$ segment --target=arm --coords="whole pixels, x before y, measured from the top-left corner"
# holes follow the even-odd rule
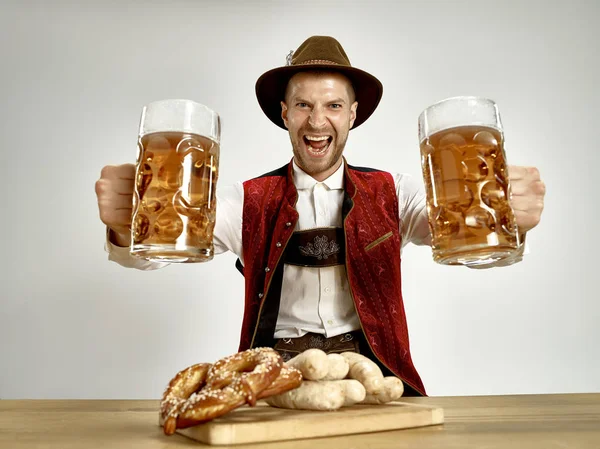
[[[484,268],[498,266],[508,266],[521,261],[523,259],[523,255],[528,253],[528,249],[526,243],[526,233],[539,224],[544,205],[545,185],[541,180],[539,170],[534,167],[510,166],[508,168],[511,189],[509,201],[514,212],[516,222],[520,237],[521,244],[519,248],[512,256],[493,264],[479,267]]]
[[[132,257],[129,253],[129,247],[131,240],[131,224],[135,175],[135,167],[132,163],[114,166],[106,166],[102,169],[100,178],[95,185],[100,218],[106,226],[106,238],[105,249],[109,254],[109,260],[114,261],[125,267],[143,270],[150,270],[160,268],[169,264],[152,262]]]
[[[397,195],[399,203],[399,216],[401,229],[402,243],[403,247],[409,243],[417,245],[431,245],[431,237],[426,206],[426,196],[423,184],[411,175],[402,174],[400,175],[394,175]]]
[[[101,177],[96,183],[96,189],[100,218],[106,226],[106,237],[105,250],[109,253],[108,259],[125,267],[143,270],[153,270],[167,266],[169,263],[152,262],[132,257],[129,252],[131,225],[133,192],[134,188],[135,167],[132,163],[118,166],[107,166],[102,169]],[[217,215],[214,232],[214,246],[215,254],[220,254],[229,250],[235,253],[242,259],[242,246],[241,237],[243,198],[243,183],[238,183],[233,186],[221,188],[217,188]]]
[[[145,271],[158,269],[169,265],[169,263],[154,262],[130,256],[129,245],[125,246],[121,246],[118,242],[123,240],[118,240],[111,228],[107,226],[106,231],[106,235],[105,250],[108,254],[108,259],[119,264],[120,265],[127,268],[133,268]]]
[[[523,254],[527,252],[525,241],[527,232],[539,223],[544,204],[545,186],[541,180],[538,169],[524,167],[510,166],[509,171],[512,193],[510,201],[521,236],[522,244],[512,257],[492,264],[472,268],[486,268],[511,265],[522,260]],[[395,177],[399,206],[402,240],[403,246],[410,242],[419,245],[431,245],[431,238],[426,207],[426,196],[422,183],[407,175],[396,175]]]

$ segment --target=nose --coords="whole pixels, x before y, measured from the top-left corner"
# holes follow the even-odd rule
[[[308,122],[310,126],[317,129],[325,127],[327,120],[323,108],[319,107],[314,107],[311,112],[309,118]]]

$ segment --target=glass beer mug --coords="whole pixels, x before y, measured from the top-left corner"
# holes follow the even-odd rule
[[[478,97],[454,97],[439,102],[425,109],[419,117],[419,137],[422,169],[427,197],[427,209],[432,241],[433,258],[437,263],[451,265],[484,265],[510,257],[521,245],[513,211],[509,203],[510,189],[504,145],[504,135],[497,105],[491,100]]]
[[[164,100],[150,103],[143,108],[140,123],[133,204],[131,255],[149,260],[168,262],[203,262],[213,259],[213,233],[216,216],[216,190],[220,149],[220,120],[218,114],[203,105],[187,100]]]

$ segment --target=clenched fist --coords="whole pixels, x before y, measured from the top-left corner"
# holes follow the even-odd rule
[[[100,179],[96,182],[95,187],[97,198],[100,218],[112,231],[112,240],[117,244],[121,246],[129,246],[131,239],[130,235],[135,177],[135,167],[132,163],[115,166],[106,166],[102,169]]]
[[[519,232],[523,234],[536,226],[540,220],[544,205],[544,198],[546,190],[545,184],[540,178],[540,174],[537,168],[533,167],[509,166],[509,178],[511,185],[511,194],[510,203],[515,213],[515,218]]]

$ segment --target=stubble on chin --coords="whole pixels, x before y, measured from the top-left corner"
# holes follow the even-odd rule
[[[321,174],[330,171],[335,171],[339,166],[341,164],[343,151],[336,151],[335,155],[331,158],[326,158],[320,161],[314,161],[300,151],[294,148],[294,160],[296,163],[304,172],[313,177],[317,177]]]

